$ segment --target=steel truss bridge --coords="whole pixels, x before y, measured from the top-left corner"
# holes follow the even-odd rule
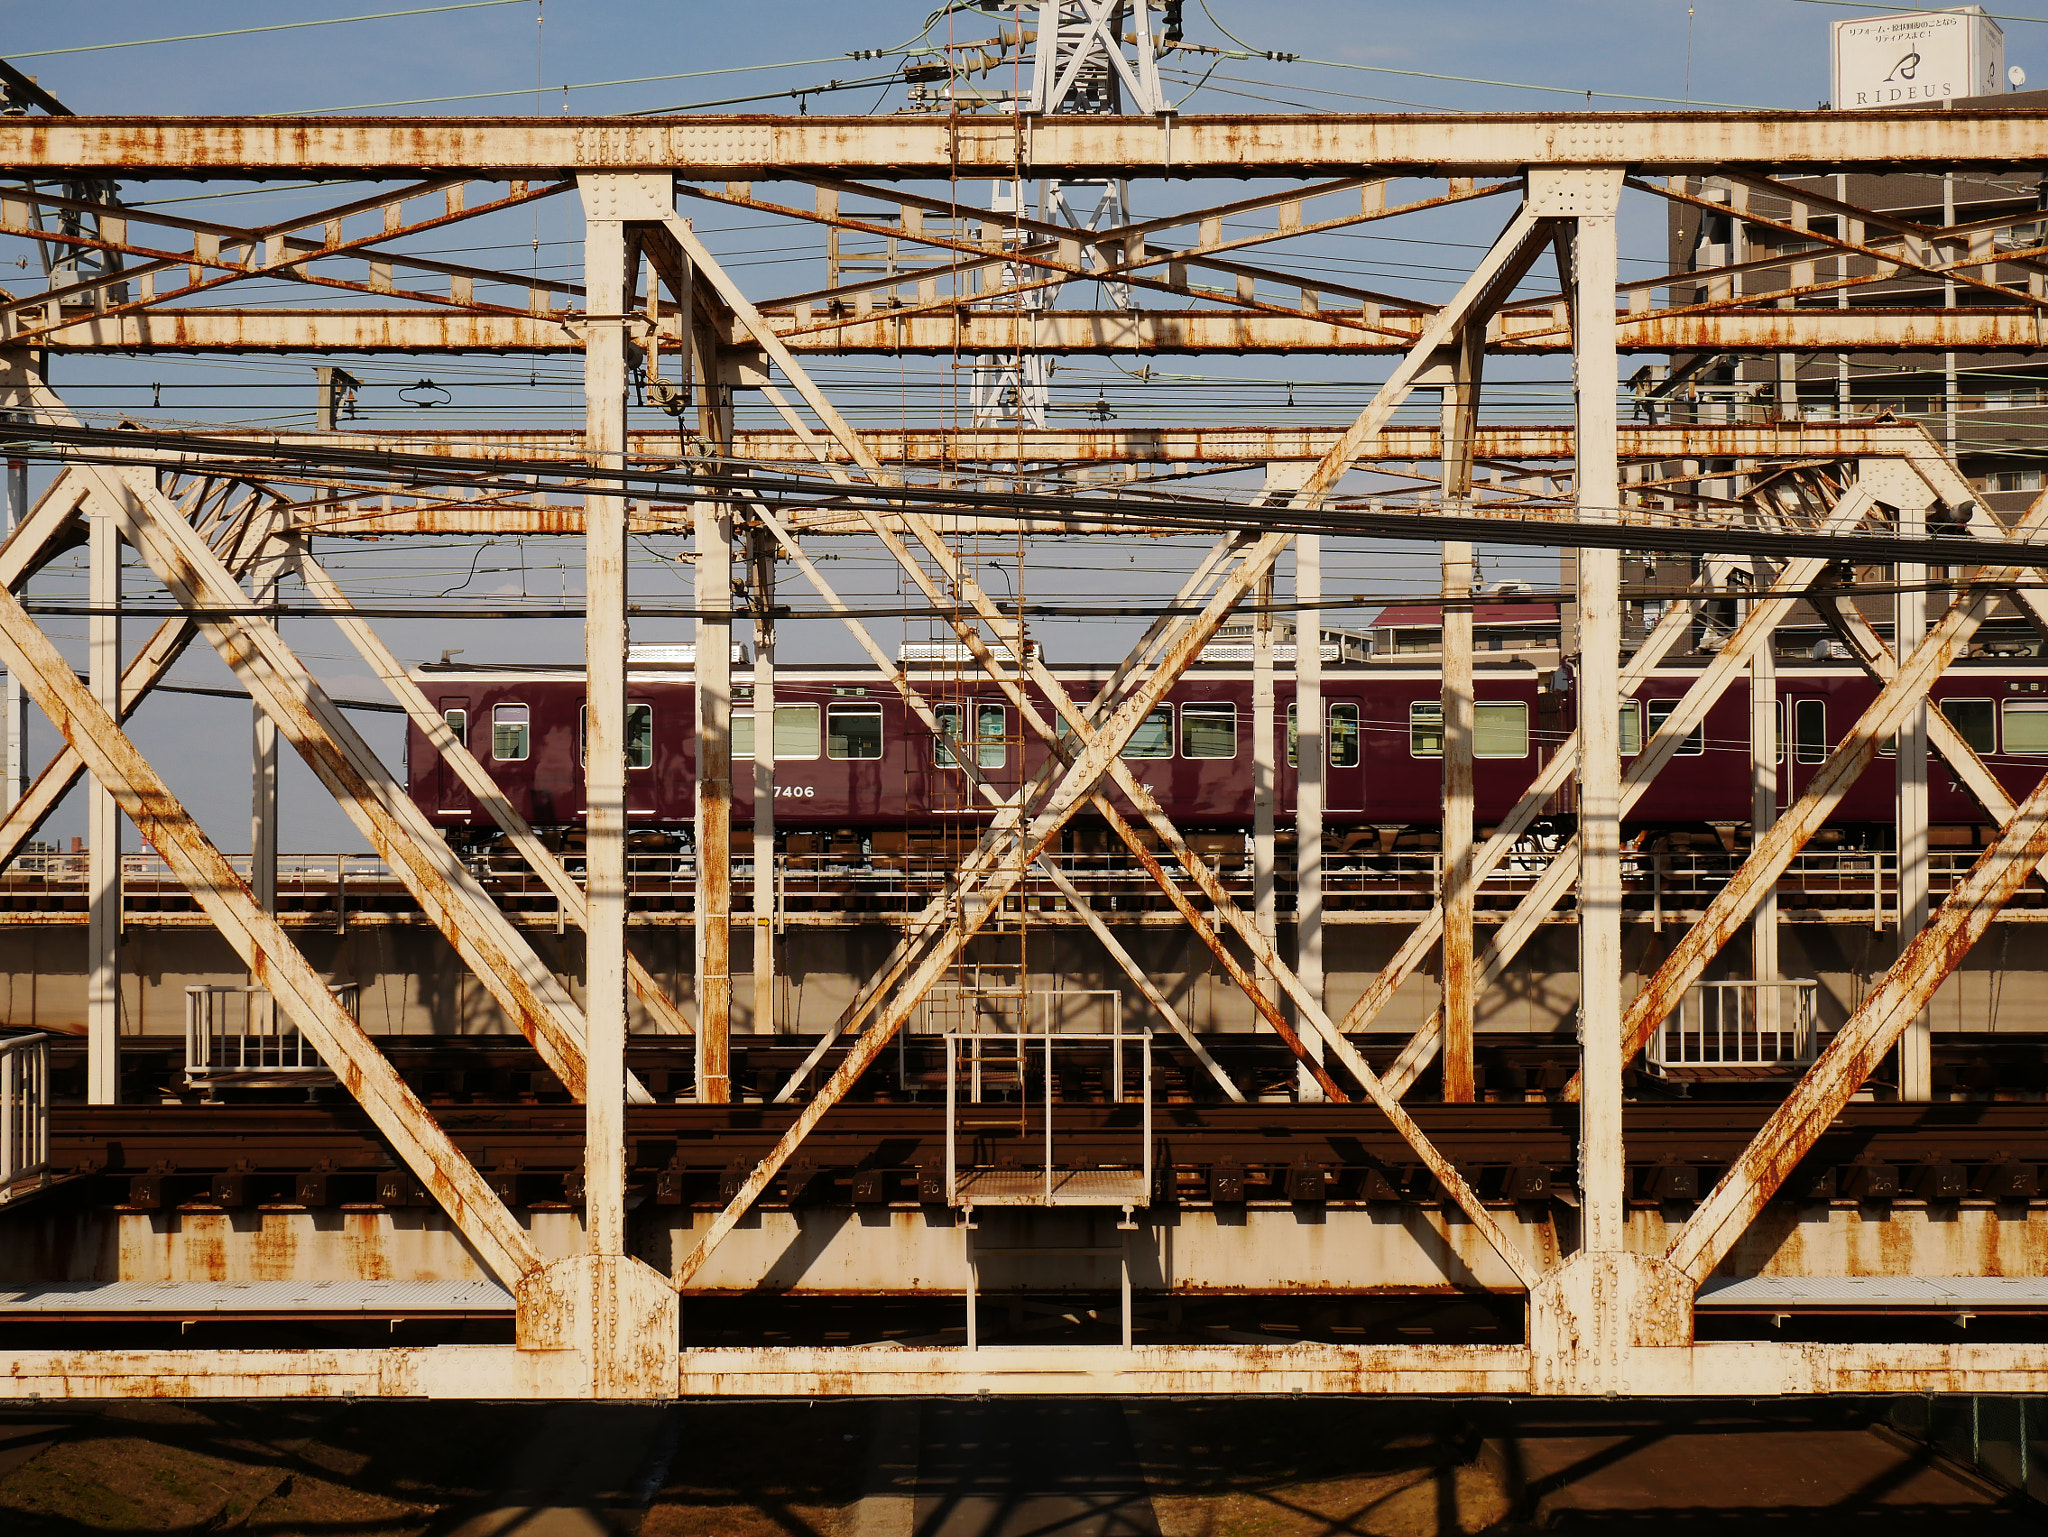
[[[2048,859],[2048,779],[2017,801],[1937,709],[1928,690],[1969,648],[1996,596],[2047,626],[2048,501],[2000,517],[1917,426],[1879,420],[1619,421],[1623,354],[2032,353],[2041,348],[2048,247],[2031,201],[2008,212],[1940,227],[1842,200],[1865,174],[2048,173],[2048,114],[1960,107],[1937,113],[611,119],[0,118],[0,231],[70,251],[47,289],[0,305],[0,390],[11,451],[55,460],[55,476],[0,550],[0,658],[65,747],[0,820],[0,858],[14,863],[0,932],[81,922],[88,933],[83,1105],[57,1104],[28,1150],[7,1283],[35,1293],[52,1234],[99,1212],[165,1285],[1,1323],[7,1395],[654,1397],[1008,1392],[1764,1395],[2048,1390],[2048,1336],[1883,1318],[1833,1336],[1721,1324],[1730,1280],[1865,1285],[1874,1314],[1916,1284],[1936,1315],[2043,1312],[2039,1088],[1953,1063],[1970,1095],[1937,1104],[1928,1003]],[[930,730],[949,735],[812,553],[833,538],[885,550],[1052,764],[1023,786],[996,786],[958,752],[994,820],[941,877],[896,882],[891,916],[834,1018],[767,1045],[731,1030],[735,930],[756,932],[755,973],[773,995],[771,883],[734,883],[733,629],[756,635],[755,709],[773,709],[773,572],[842,614],[851,641]],[[1441,853],[1367,888],[1324,868],[1314,772],[1304,773],[1294,870],[1279,872],[1269,807],[1247,867],[1222,873],[1159,809],[1118,755],[1219,629],[1295,550],[1296,599],[1315,603],[1316,542],[1369,532],[1443,547],[1445,818]],[[942,1115],[937,1035],[917,1031],[1019,902],[1054,903],[1144,1005],[1163,1069],[1153,1181],[1118,1207],[1016,1213],[954,1199],[957,1139]],[[587,604],[589,821],[574,873],[500,794],[317,553],[341,540],[449,534],[581,539]],[[456,1044],[373,1036],[315,963],[321,925],[352,920],[343,869],[320,899],[279,873],[273,821],[250,860],[230,859],[203,833],[122,723],[194,641],[210,645],[375,850],[359,911],[443,936],[462,973],[517,1033],[462,1057]],[[174,435],[86,427],[44,364],[76,354],[582,355],[582,435],[327,431]],[[1386,378],[1356,418],[1315,429],[855,427],[811,370],[819,357],[1170,353],[1373,355]],[[1598,700],[1691,644],[1731,561],[1751,595],[1672,713],[1625,758],[1615,717],[1588,711],[1512,813],[1475,836],[1471,543],[1499,538],[1578,551],[1568,651],[1581,697]],[[407,1343],[143,1345],[93,1331],[232,1306],[178,1291],[176,1244],[337,1210],[391,1264],[490,1287],[503,1336]],[[1771,635],[1799,602],[1828,615],[1878,690],[1805,789],[1773,812],[1774,763],[1753,763],[1766,814],[1738,859],[1680,879],[1668,906],[1619,836],[1628,808],[1731,687],[1767,722],[1775,706]],[[1763,1100],[1652,1104],[1631,1066],[1732,942],[1774,973],[1780,903],[1898,929],[1883,971]],[[646,530],[694,537],[697,573],[698,856],[661,876],[697,935],[688,990],[656,975],[627,941],[655,913],[626,843],[628,540]],[[171,1095],[122,1105],[122,925],[204,923],[319,1059],[325,1104],[260,1107]],[[1215,545],[1096,699],[1071,699],[996,600],[963,569],[957,540],[986,529],[1080,537],[1140,527],[1210,533]],[[1126,1292],[1121,1343],[687,1330],[718,1299],[959,1295],[974,1244],[982,1286]],[[444,841],[283,636],[265,605],[291,579],[502,829],[501,867],[480,870]],[[1318,284],[1268,264],[1288,243],[1481,204],[1500,232],[1442,302]],[[1347,1322],[1291,1340],[1224,1324],[1133,1327],[1148,1298],[1459,1294],[1494,1321],[1461,1337],[1375,1337]],[[821,235],[887,235],[922,265],[794,296],[753,291],[684,217],[711,204]],[[942,1114],[1044,1115],[1048,1189],[1056,1143],[1076,1168],[1130,1162],[1132,1069],[1096,1054],[1034,1106],[1021,1046],[1009,1097]],[[1496,1073],[1474,1019],[1487,990],[1540,933],[1567,933],[1576,1040]],[[548,201],[581,211],[581,280],[461,266],[404,240]],[[1127,180],[1144,220],[964,227],[927,190],[954,178]],[[1626,200],[1731,216],[1766,254],[1622,283],[1616,218]],[[246,227],[123,201],[113,187],[319,177],[329,206]],[[1855,873],[1806,849],[1846,791],[1896,737],[1898,846]],[[1191,934],[1259,1032],[1205,1036],[1133,954],[1146,926]],[[1569,355],[1579,385],[1571,427],[1480,421],[1488,359]],[[55,551],[89,545],[91,662],[82,676],[31,612],[31,581]],[[1696,588],[1623,648],[1621,550],[1701,554]],[[1116,473],[1144,466],[1265,468],[1259,503],[1118,493]],[[1325,986],[1323,925],[1369,921],[1392,938],[1374,976],[1339,1008]],[[1945,771],[1979,799],[1987,840],[1953,857],[1929,852],[1925,785]],[[42,820],[82,776],[93,836],[79,869],[21,859]],[[1112,889],[1043,855],[1077,817],[1100,819],[1130,855]],[[629,372],[674,380],[684,440],[628,429]],[[1901,589],[1888,639],[1847,599],[1843,563],[1886,562]],[[121,547],[160,583],[167,613],[124,651]],[[1426,506],[1376,507],[1354,492],[1363,467],[1432,466]],[[1372,1035],[1403,982],[1434,964],[1442,999],[1409,1036]],[[1561,794],[1578,809],[1563,847],[1531,866],[1522,836]],[[238,284],[302,286],[302,306],[237,306]],[[732,391],[759,391],[781,428],[740,430]],[[1123,285],[1129,303],[1061,306],[1076,280]],[[123,871],[115,811],[156,851]],[[1440,423],[1394,422],[1418,389],[1443,401]],[[1898,1062],[1895,1104],[1868,1104],[1872,1072]],[[258,1316],[312,1317],[312,1303],[244,1304]],[[996,494],[1021,464],[1045,494]]]

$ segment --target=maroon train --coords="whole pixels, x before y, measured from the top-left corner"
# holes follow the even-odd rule
[[[776,827],[790,833],[953,825],[987,814],[938,742],[870,668],[826,665],[777,670]],[[1350,848],[1370,829],[1430,828],[1441,819],[1439,677],[1433,667],[1363,663],[1325,666],[1328,830]],[[585,812],[581,759],[583,684],[580,668],[424,666],[413,676],[532,824],[562,836],[579,826]],[[1180,827],[1216,830],[1249,827],[1253,816],[1252,677],[1242,664],[1191,668],[1134,737],[1123,755]],[[1935,685],[1934,698],[2017,799],[2048,772],[2048,664],[1989,658],[1958,663]],[[1520,662],[1480,667],[1476,689],[1476,815],[1483,825],[1503,816],[1574,722],[1577,701]],[[629,826],[687,838],[694,808],[695,761],[691,669],[635,664],[629,674]],[[1633,834],[1749,823],[1749,698],[1742,684],[1731,687],[1626,818]],[[1797,796],[1874,696],[1876,684],[1848,664],[1783,662],[1779,671],[1780,805]],[[907,675],[974,743],[983,772],[997,786],[1015,786],[1041,766],[1045,750],[991,683],[912,667]],[[407,779],[413,799],[457,842],[486,843],[495,828],[415,727],[407,730]],[[1840,803],[1826,842],[1883,847],[1894,822],[1894,777],[1881,757]],[[1623,750],[1631,756],[1669,712],[1699,667],[1665,666],[1623,706]],[[1930,771],[1930,821],[1959,829],[1983,824],[1984,815],[1937,759]],[[735,688],[735,820],[752,820],[752,712],[744,682]],[[1296,802],[1291,742],[1293,683],[1277,679],[1279,802],[1282,825]],[[1061,667],[1057,674],[1077,699],[1092,699],[1109,670]]]

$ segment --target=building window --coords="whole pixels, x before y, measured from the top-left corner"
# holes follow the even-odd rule
[[[492,755],[495,761],[524,761],[530,756],[530,709],[525,704],[503,704],[492,707]]]
[[[1527,757],[1529,749],[1528,705],[1520,702],[1477,702],[1474,709],[1474,757],[1482,759],[1517,759]]]
[[[772,756],[777,761],[816,759],[819,755],[819,735],[820,707],[814,704],[776,706]],[[755,719],[752,711],[733,712],[731,719],[731,753],[735,761],[751,761],[755,753]]]
[[[1123,759],[1169,759],[1173,757],[1173,707],[1169,704],[1156,707],[1139,724],[1120,753]]]
[[[2048,755],[2048,704],[2028,702],[2008,701],[2003,704],[2003,728],[2006,753],[2016,755]]]
[[[1948,699],[1938,702],[1942,712],[1970,748],[1982,757],[1996,753],[1996,719],[1992,701],[1988,699]]]
[[[829,758],[841,760],[876,760],[883,756],[882,710],[878,705],[831,705],[827,711],[827,754]]]
[[[1650,732],[1654,736],[1665,724],[1675,712],[1680,701],[1673,699],[1652,700],[1648,704],[1648,720]],[[1675,751],[1677,755],[1702,755],[1705,750],[1704,727],[1703,723],[1689,732]]]
[[[1825,700],[1801,699],[1794,702],[1793,717],[1795,761],[1804,764],[1824,763],[1828,753]]]

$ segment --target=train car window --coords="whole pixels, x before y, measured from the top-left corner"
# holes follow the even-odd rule
[[[2016,701],[2005,701],[2002,713],[2005,750],[2008,754],[2027,755],[2048,755],[2048,704]]]
[[[778,706],[775,711],[776,723],[772,756],[778,761],[786,759],[814,759],[818,757],[819,707],[815,705]],[[751,762],[755,755],[755,725],[753,711],[734,711],[731,717],[731,755],[735,762]]]
[[[1795,761],[1799,763],[1820,763],[1826,760],[1828,750],[1825,701],[1818,699],[1799,699],[1794,701],[1793,726]]]
[[[646,704],[628,704],[626,721],[626,765],[628,769],[645,769],[651,767],[653,759],[653,706]],[[588,728],[589,708],[587,704],[579,709],[579,762],[588,765]]]
[[[1360,727],[1359,706],[1351,703],[1331,703],[1327,709],[1326,754],[1329,766],[1343,768],[1356,767],[1360,760]],[[1287,763],[1289,767],[1298,767],[1298,726],[1297,705],[1290,704],[1287,709]]]
[[[492,707],[492,756],[495,761],[520,761],[529,758],[531,741],[530,709],[525,704],[501,704]]]
[[[837,760],[861,760],[880,759],[883,754],[882,710],[877,705],[831,705],[827,711],[827,741],[828,757]]]
[[[1785,761],[1785,725],[1784,702],[1775,701],[1773,707],[1774,762],[1781,764]]]
[[[1623,700],[1620,706],[1619,731],[1619,752],[1621,756],[1634,756],[1640,754],[1642,741],[1642,714],[1640,702],[1635,700]]]
[[[1996,717],[1991,699],[1948,699],[1939,702],[1941,710],[1972,750],[1983,756],[1996,753]]]
[[[1237,755],[1236,705],[1226,702],[1185,703],[1181,708],[1181,756],[1190,759],[1230,759]]]
[[[1341,768],[1356,767],[1360,761],[1360,727],[1359,706],[1353,703],[1333,703],[1328,707],[1327,748],[1329,766]]]
[[[1415,701],[1410,704],[1410,749],[1412,758],[1442,757],[1444,740],[1442,707],[1440,701]]]
[[[814,760],[820,756],[821,710],[818,704],[778,705],[775,710],[772,750],[776,761]]]
[[[1528,704],[1521,702],[1478,702],[1474,710],[1474,758],[1525,758],[1529,750]]]
[[[976,756],[978,768],[987,769],[1004,767],[1007,756],[1007,710],[1001,705],[977,703],[974,708]],[[963,707],[958,705],[934,706],[934,714],[947,735],[958,738],[963,735]],[[940,766],[956,766],[957,761],[943,739],[934,738],[934,762]]]
[[[1654,699],[1648,702],[1648,722],[1652,736],[1667,722],[1677,709],[1679,701],[1674,699]],[[1705,750],[1704,727],[1703,723],[1687,734],[1675,751],[1676,755],[1702,755]]]
[[[1007,711],[1002,705],[976,704],[976,749],[978,766],[983,769],[1004,767],[1007,755]]]
[[[467,707],[449,707],[442,710],[444,721],[457,740],[467,746],[468,712]]]
[[[958,767],[958,760],[947,745],[947,738],[960,739],[964,734],[964,712],[962,706],[942,704],[934,707],[933,713],[941,729],[941,734],[934,738],[934,763],[942,767]]]
[[[1158,706],[1141,722],[1128,740],[1119,756],[1125,759],[1170,759],[1173,755],[1173,707],[1169,704]]]

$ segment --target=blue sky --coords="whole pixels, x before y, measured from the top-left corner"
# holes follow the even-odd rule
[[[218,0],[212,4],[3,1],[5,54],[78,112],[225,115],[372,108],[408,114],[650,111],[867,79],[901,64],[849,55],[912,43],[925,28],[929,0],[914,5],[537,0],[131,47],[94,46],[416,8],[419,0]],[[1189,42],[1286,53],[1299,61],[1221,60],[1184,111],[1546,111],[1593,108],[1670,111],[1676,101],[1810,109],[1828,94],[1828,24],[1859,10],[1807,0],[1621,0],[1441,0],[1429,6],[1188,0]],[[1148,383],[1108,360],[1070,360],[1055,380],[1062,411],[1081,412],[1100,399],[1122,420],[1346,421],[1369,394],[1382,367],[1274,359],[1164,359]],[[307,424],[313,359],[230,365],[150,358],[59,361],[57,387],[96,420]],[[573,425],[581,418],[574,360],[512,360],[365,361],[363,409],[370,425]],[[322,552],[361,596],[424,601],[453,588],[482,597],[577,593],[572,542],[482,545],[420,541]],[[135,732],[225,848],[247,848],[246,791],[220,760],[240,755],[247,710],[230,702],[166,696],[138,716]],[[1457,279],[1503,215],[1491,205],[1327,251],[1378,284],[1437,298]],[[410,660],[461,645],[470,659],[570,660],[581,652],[574,620],[515,624],[389,623],[383,633]],[[796,291],[821,277],[819,253],[752,219],[695,206],[700,228],[757,297]],[[1033,593],[1171,590],[1170,554],[1063,546],[1033,557]],[[910,371],[873,359],[861,366],[820,367],[858,421],[924,420]],[[573,268],[579,256],[573,203],[562,199],[535,217],[500,220],[494,264]],[[1429,582],[1434,554],[1419,546],[1391,552],[1359,548],[1325,557],[1332,591],[1383,592]],[[355,849],[358,838],[295,761],[286,770],[289,849]],[[1501,409],[1556,420],[1570,405],[1561,363],[1494,369]],[[374,698],[377,688],[330,630],[296,621],[287,630],[339,694]],[[850,549],[826,569],[850,596],[894,599],[898,582],[885,563]],[[1647,209],[1624,223],[1625,276],[1653,275],[1662,251],[1661,215]],[[325,193],[264,190],[195,206],[256,223]],[[1118,627],[1071,624],[1044,639],[1055,662],[1093,659],[1118,644]],[[664,548],[647,547],[635,579],[647,596],[685,602],[687,574]],[[902,93],[868,86],[810,97],[815,112],[895,111]],[[783,651],[792,661],[843,654],[836,629],[793,625]],[[435,373],[456,398],[440,412],[421,411],[400,390]],[[215,687],[230,681],[211,656],[195,654],[179,666],[178,681]],[[2043,28],[2007,20],[2008,57],[2026,65]],[[941,18],[929,38],[985,36],[985,17]],[[1142,187],[1147,215],[1164,199],[1209,200],[1207,193]],[[397,733],[373,716],[366,729],[395,764]],[[1541,562],[1498,561],[1492,575],[1545,576]],[[49,629],[75,651],[83,621],[52,618]],[[130,187],[129,199],[205,194],[208,189]],[[50,823],[60,838],[83,829],[75,804]],[[794,111],[786,95],[727,111]],[[1169,89],[1182,96],[1194,83],[1169,59]],[[648,639],[683,638],[685,623],[642,629]],[[77,588],[78,573],[55,570],[44,590]],[[38,721],[37,748],[54,740]]]
[[[919,35],[927,4],[693,3],[688,0],[549,0],[280,32],[23,59],[43,50],[413,8],[361,0],[130,4],[83,0],[61,7],[11,0],[3,7],[9,55],[78,111],[158,113],[291,112],[508,90],[524,95],[396,110],[529,112],[536,78],[548,87],[545,110],[561,110],[561,86],[748,66],[747,72],[570,92],[572,111],[643,110],[855,78],[881,66],[843,57],[854,50],[893,46]],[[1827,95],[1827,25],[1858,10],[1797,0],[1661,0],[1440,0],[1428,6],[1336,3],[1246,4],[1241,0],[1210,0],[1215,19],[1250,46],[1339,63],[1650,97],[1686,99],[1689,30],[1691,99],[1752,106],[1811,107]],[[1570,98],[1550,93],[1262,61],[1228,65],[1188,110],[1275,110],[1280,100],[1338,109],[1350,95],[1354,110],[1536,110]],[[1189,41],[1229,45],[1196,1],[1186,8]],[[866,111],[877,93],[851,90],[814,102],[814,110]],[[2006,22],[2011,57],[2026,64],[2037,27]]]

